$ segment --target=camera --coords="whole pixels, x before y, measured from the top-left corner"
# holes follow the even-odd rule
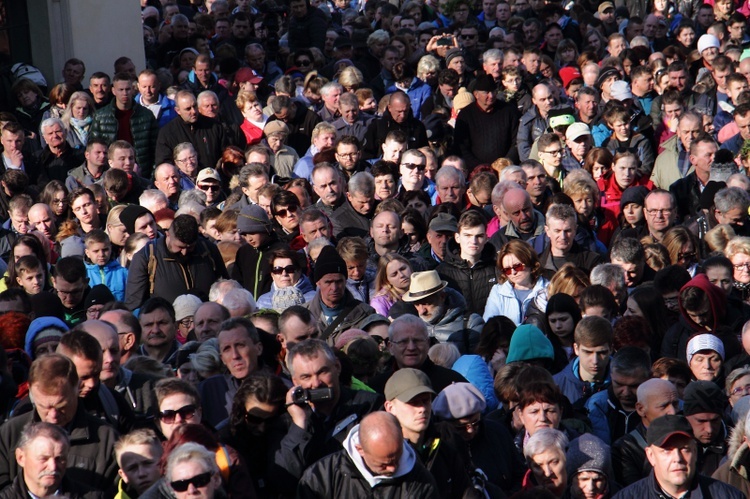
[[[292,402],[297,405],[303,405],[306,403],[314,403],[332,399],[333,395],[331,388],[307,389],[297,387],[292,394]]]

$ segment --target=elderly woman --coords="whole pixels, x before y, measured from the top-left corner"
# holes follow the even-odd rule
[[[600,439],[592,434],[585,434],[575,440],[571,441],[566,453],[566,470],[570,487],[569,492],[570,497],[574,499],[607,499],[613,495],[615,483],[610,483],[610,479],[613,475],[611,460],[610,447]]]
[[[490,483],[502,489],[507,495],[512,494],[523,475],[524,465],[518,453],[500,451],[513,446],[511,434],[499,421],[484,419],[483,414],[486,408],[486,399],[472,383],[452,383],[442,390],[433,401],[432,409],[436,416],[451,423],[469,447],[474,465],[484,471]]]
[[[537,254],[529,244],[519,239],[514,239],[505,244],[497,255],[497,266],[501,271],[498,279],[500,283],[493,286],[487,300],[483,317],[486,323],[492,317],[500,315],[508,317],[517,325],[522,323],[525,318],[528,307],[533,301],[548,285],[549,281],[541,275],[541,266]]]
[[[292,179],[294,166],[299,160],[297,152],[286,144],[289,133],[289,128],[282,120],[276,120],[275,121],[267,122],[263,131],[268,146],[273,154],[270,157],[270,164],[278,176]]]
[[[178,169],[180,176],[180,186],[182,191],[190,190],[195,188],[196,179],[198,172],[198,154],[194,146],[189,142],[184,142],[176,145],[173,150],[173,160]]]
[[[725,352],[723,341],[712,334],[705,333],[693,336],[687,344],[686,354],[688,364],[695,379],[701,381],[711,381],[721,385]]]
[[[729,258],[734,268],[733,278],[734,282],[733,287],[745,303],[750,303],[750,238],[746,237],[736,237],[730,240],[726,247],[724,252],[727,258]]]
[[[750,366],[744,366],[733,370],[727,377],[725,387],[729,402],[732,407],[736,404],[738,400],[750,394]]]
[[[67,140],[70,146],[75,149],[82,149],[86,147],[93,117],[95,110],[95,105],[92,97],[86,93],[81,91],[72,94],[64,111],[61,118],[67,132]]]
[[[245,136],[247,146],[251,146],[261,142],[263,135],[263,130],[268,118],[263,112],[263,108],[262,104],[255,93],[246,91],[239,91],[236,101],[236,105],[242,114],[244,119],[240,127]]]
[[[271,291],[260,296],[257,301],[258,307],[272,309],[282,312],[292,305],[300,305],[309,301],[315,296],[315,288],[303,273],[303,268],[298,253],[289,249],[278,249],[271,252],[268,258],[272,280]]]
[[[529,438],[524,450],[524,455],[530,468],[523,480],[523,489],[530,489],[538,486],[542,486],[557,498],[562,498],[566,493],[568,482],[566,452],[569,440],[565,434],[555,429],[546,428]]]

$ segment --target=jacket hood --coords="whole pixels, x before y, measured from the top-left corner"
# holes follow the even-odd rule
[[[693,287],[698,288],[705,292],[708,296],[713,318],[712,331],[716,331],[721,319],[726,313],[727,298],[722,289],[710,283],[705,274],[698,274],[680,289],[680,296],[684,290]],[[682,317],[691,328],[696,331],[703,331],[706,329],[693,321],[688,315],[680,297],[679,306]]]
[[[517,327],[512,336],[506,361],[508,363],[519,361],[526,361],[534,359],[544,359],[555,360],[554,352],[552,344],[539,328],[533,325],[526,324]]]
[[[469,267],[467,261],[462,259],[460,255],[460,246],[454,241],[449,241],[446,248],[446,256],[445,261],[449,262],[457,267],[468,269]],[[487,240],[479,259],[476,265],[487,266],[485,265],[494,266],[495,264],[495,258],[497,253],[493,245]]]
[[[367,481],[371,488],[373,488],[381,483],[385,483],[405,475],[411,472],[416,462],[416,454],[412,447],[404,442],[402,443],[403,451],[397,468],[394,474],[390,476],[376,475],[372,474],[365,464],[363,459],[355,447],[359,444],[359,431],[360,425],[356,425],[350,431],[343,444],[345,450],[349,457],[365,480]]]
[[[32,321],[27,331],[25,339],[25,344],[24,348],[29,357],[33,359],[33,350],[32,348],[33,342],[38,333],[47,328],[55,328],[60,329],[61,332],[66,332],[70,329],[63,321],[56,317],[40,317]]]
[[[443,288],[447,295],[446,297],[445,312],[443,316],[436,325],[437,326],[445,325],[451,323],[459,317],[462,317],[466,310],[466,302],[462,295],[457,291],[449,287]]]
[[[566,453],[567,463],[566,465],[568,476],[572,478],[578,473],[586,471],[592,471],[604,474],[606,476],[613,476],[613,472],[611,464],[610,448],[607,444],[597,437],[589,433],[585,433],[578,438],[570,442],[569,448]]]

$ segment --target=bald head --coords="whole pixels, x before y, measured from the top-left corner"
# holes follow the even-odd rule
[[[534,218],[533,207],[530,195],[525,189],[518,188],[514,188],[507,191],[503,197],[502,204],[503,209],[506,215],[515,228],[524,233],[530,233],[534,228]]]
[[[365,416],[361,422],[359,432],[360,444],[367,453],[376,443],[391,445],[394,444],[400,445],[403,440],[402,430],[399,421],[391,414],[384,411],[378,411]]]
[[[31,207],[28,213],[29,222],[32,228],[40,232],[50,240],[54,240],[57,230],[54,220],[54,216],[52,210],[47,204],[41,203],[37,203]]]
[[[657,378],[653,378],[646,381],[639,386],[637,390],[637,398],[636,409],[646,427],[656,418],[666,415],[673,415],[677,413],[679,401],[676,387],[670,381]]]

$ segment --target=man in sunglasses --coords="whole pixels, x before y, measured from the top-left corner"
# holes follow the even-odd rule
[[[165,479],[172,494],[176,499],[183,499],[200,497],[202,499],[213,499],[219,496],[221,489],[221,477],[215,455],[204,447],[196,443],[184,443],[171,452],[168,460]]]
[[[225,199],[225,196],[221,189],[220,181],[221,181],[218,171],[212,168],[205,168],[199,172],[196,181],[196,188],[197,188],[206,194],[206,207],[215,207]]]

